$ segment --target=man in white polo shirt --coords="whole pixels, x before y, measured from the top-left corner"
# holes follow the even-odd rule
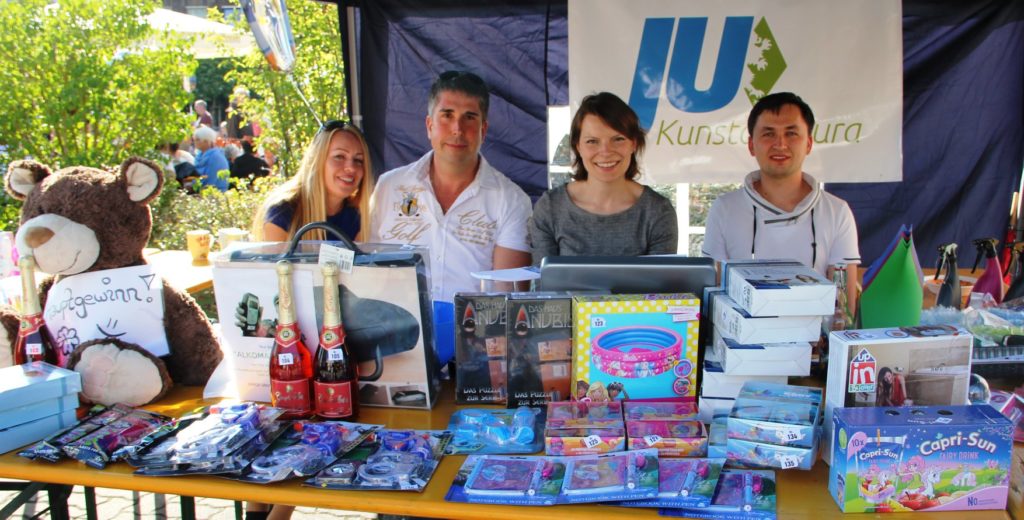
[[[851,308],[855,308],[857,266],[860,262],[856,224],[851,211],[845,201],[822,190],[819,183],[802,169],[804,160],[811,150],[814,116],[809,106],[797,95],[786,92],[765,96],[755,104],[748,118],[748,149],[761,168],[748,174],[742,188],[719,197],[712,206],[708,216],[702,253],[720,262],[729,259],[762,258],[795,258],[828,277],[830,266],[846,263],[849,283]]]
[[[413,244],[428,247],[430,252],[432,295],[434,305],[438,353],[442,364],[452,358],[454,350],[453,296],[456,292],[479,290],[479,284],[470,276],[470,272],[526,266],[531,260],[527,236],[527,222],[532,210],[530,200],[521,189],[489,164],[479,153],[488,125],[489,92],[483,80],[470,72],[451,71],[441,74],[431,88],[425,126],[433,149],[416,162],[385,173],[378,180],[371,201],[371,242]]]

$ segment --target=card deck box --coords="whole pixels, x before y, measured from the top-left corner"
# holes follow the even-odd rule
[[[570,377],[572,361],[572,299],[567,293],[551,292],[511,293],[506,302],[506,326],[508,370],[508,407],[529,406],[544,406],[549,402],[567,400],[570,396]]]
[[[40,440],[64,428],[74,425],[77,421],[75,408],[71,408],[55,414],[46,416],[22,423],[0,430],[0,453],[4,453]]]
[[[798,263],[751,261],[726,261],[722,268],[723,275],[722,284],[729,296],[741,306],[750,316],[785,316],[832,315],[835,310],[836,292],[835,285],[813,269]]]
[[[591,400],[600,401],[620,397],[628,399],[693,398],[696,394],[697,356],[700,302],[692,294],[649,294],[639,295],[573,296],[573,395],[577,400],[588,396]]]
[[[702,393],[709,396],[734,398],[738,396],[743,385],[749,381],[755,381],[785,385],[788,381],[788,376],[760,376],[738,375],[729,375],[724,372],[716,357],[711,354],[707,354],[704,361],[703,367],[701,389]]]
[[[765,316],[755,317],[746,312],[740,305],[723,292],[712,292],[711,299],[712,319],[715,327],[722,336],[733,340],[740,344],[795,342],[809,342],[818,340],[821,332],[821,316]]]
[[[548,402],[545,430],[545,453],[549,455],[583,455],[622,451],[626,449],[626,436],[621,402],[615,401],[601,403],[577,401]]]
[[[715,327],[712,350],[719,361],[722,369],[727,376],[809,376],[812,346],[811,342],[792,342],[756,343],[744,344],[725,337]]]
[[[504,404],[506,400],[506,295],[502,293],[457,293],[454,298],[456,351],[456,402],[464,404],[499,403]]]
[[[857,407],[924,405],[966,405],[973,345],[972,335],[964,329],[947,326],[920,326],[912,327],[850,330],[832,332],[829,337],[829,361],[826,392],[824,456],[828,461],[832,432],[832,413],[838,407]]]
[[[26,364],[7,367],[0,369],[0,413],[37,402],[57,400],[69,394],[77,395],[82,389],[81,378],[79,373],[42,362],[35,362]],[[57,409],[51,413],[58,413]]]
[[[657,448],[659,457],[705,457],[707,453],[708,436],[703,423],[695,420],[685,421],[665,421],[653,420],[647,421],[626,421],[626,427],[629,450],[649,448]]]
[[[829,481],[830,494],[844,513],[974,510],[1005,509],[1007,502],[1013,445],[1011,421],[987,405],[966,406],[886,407],[836,409],[833,420],[836,433],[832,441]]]

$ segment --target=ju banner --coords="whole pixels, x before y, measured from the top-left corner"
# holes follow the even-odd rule
[[[902,24],[900,0],[737,0],[728,2],[660,0],[569,0],[569,95],[573,110],[586,94],[610,90],[631,104],[648,134],[642,169],[648,182],[740,182],[746,173],[758,167],[748,151],[747,117],[754,102],[768,93],[789,91],[800,95],[813,109],[817,122],[812,130],[813,148],[803,168],[821,181],[866,182],[900,181],[902,177],[901,137],[902,123]]]

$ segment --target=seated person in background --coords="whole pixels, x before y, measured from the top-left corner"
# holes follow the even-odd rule
[[[240,142],[242,154],[233,160],[230,170],[232,178],[251,178],[253,179],[269,175],[270,171],[269,167],[266,162],[255,154],[253,146],[250,142],[244,140]]]
[[[793,258],[813,268],[823,275],[831,276],[830,266],[841,263],[847,265],[848,299],[851,309],[856,308],[857,267],[860,261],[856,223],[846,202],[822,190],[819,183],[801,169],[805,158],[811,152],[814,117],[810,108],[799,96],[788,92],[768,95],[757,101],[748,118],[749,152],[755,157],[760,168],[748,174],[741,189],[720,196],[713,204],[708,215],[702,253],[720,262],[729,259],[762,258]]]
[[[372,207],[373,219],[371,242],[419,245],[429,247],[437,351],[442,365],[452,358],[454,353],[454,318],[453,297],[456,292],[479,291],[479,282],[471,277],[472,272],[519,267],[529,264],[526,224],[530,214],[530,200],[520,188],[488,163],[479,152],[488,128],[489,93],[485,82],[478,75],[461,71],[449,71],[441,74],[431,87],[425,124],[432,149],[416,162],[385,173],[379,180]]]
[[[273,190],[254,216],[252,231],[256,240],[275,241],[287,241],[302,226],[311,222],[326,221],[345,233],[351,240],[365,240],[369,235],[369,201],[373,186],[373,181],[368,148],[362,134],[356,127],[341,121],[328,121],[318,132],[306,150],[298,171],[294,176]],[[324,240],[324,233],[318,229],[302,238],[317,240]]]
[[[535,206],[530,228],[533,263],[538,266],[545,256],[592,255],[608,256],[621,255],[628,256],[677,253],[678,227],[675,211],[670,201],[650,188],[634,181],[640,175],[637,157],[645,147],[645,134],[634,111],[614,94],[603,92],[584,98],[571,124],[570,139],[574,155],[573,181],[544,194]]]
[[[199,152],[195,158],[195,168],[204,187],[213,186],[221,191],[225,191],[229,188],[227,178],[219,176],[219,172],[229,170],[229,164],[223,150],[215,145],[217,138],[217,133],[209,127],[201,126],[193,132],[193,140],[196,148]]]

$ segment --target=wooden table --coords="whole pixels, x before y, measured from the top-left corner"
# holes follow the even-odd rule
[[[169,477],[146,477],[131,475],[132,469],[121,462],[101,471],[92,469],[76,462],[66,461],[55,464],[28,460],[9,453],[0,456],[0,477],[54,483],[123,489],[188,496],[198,496],[241,501],[256,500],[264,502],[425,517],[500,520],[542,519],[628,519],[657,517],[656,510],[587,505],[532,507],[481,505],[445,502],[444,498],[465,456],[445,456],[424,493],[388,491],[336,491],[304,487],[295,481],[263,486],[204,476]],[[777,471],[779,518],[818,520],[840,516],[840,512],[827,491],[828,467],[820,460],[811,471]],[[380,423],[396,428],[444,429],[455,407],[451,385],[447,385],[433,411],[363,407],[358,418],[361,422]],[[151,408],[159,412],[176,416],[213,401],[202,401],[200,387],[176,387],[162,403]],[[1024,445],[1018,443],[1014,450],[1012,509],[1017,519],[1024,519],[1024,505],[1021,500],[1020,488],[1024,478]],[[916,513],[906,519],[1011,519],[1007,511],[979,511],[950,514]]]
[[[165,250],[147,254],[145,258],[149,264],[153,266],[154,270],[171,285],[192,294],[212,287],[212,265],[208,263],[204,265],[194,265],[189,251]]]

